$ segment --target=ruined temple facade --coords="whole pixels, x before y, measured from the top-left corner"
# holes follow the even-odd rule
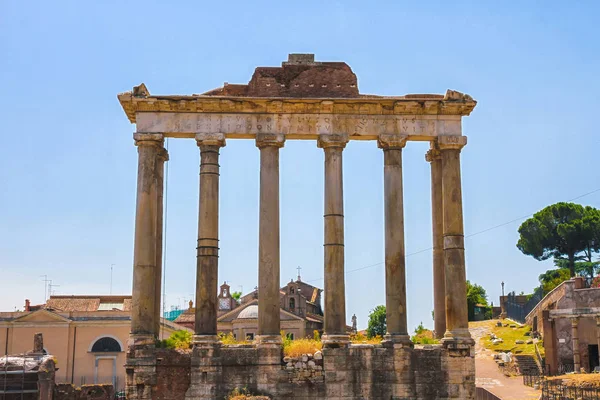
[[[343,62],[316,62],[313,55],[292,55],[279,67],[258,67],[247,85],[227,85],[200,95],[152,95],[143,83],[117,96],[130,122],[137,124],[133,137],[138,149],[138,174],[134,250],[132,322],[127,361],[127,394],[129,399],[221,399],[235,387],[244,387],[275,399],[473,399],[475,395],[473,341],[468,331],[460,154],[467,141],[462,132],[462,118],[469,115],[477,104],[470,96],[450,89],[444,94],[412,94],[400,96],[361,95],[354,72]],[[303,371],[288,370],[282,362],[280,296],[279,155],[287,140],[310,140],[324,151],[324,309],[322,366],[308,377]],[[381,346],[350,344],[346,323],[344,268],[344,205],[342,163],[345,146],[353,140],[371,141],[383,151],[385,246],[385,277],[387,332]],[[259,236],[257,333],[251,346],[223,346],[218,339],[218,279],[219,233],[219,155],[229,140],[254,140],[260,154]],[[192,354],[169,355],[154,347],[159,322],[162,248],[164,164],[168,159],[164,138],[194,138],[200,150],[198,227],[195,316]],[[412,346],[407,327],[403,195],[402,151],[409,141],[426,141],[431,144],[425,158],[431,165],[431,185],[435,330],[442,337],[442,345]]]

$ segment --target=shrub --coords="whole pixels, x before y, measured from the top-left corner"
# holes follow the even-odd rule
[[[425,328],[421,322],[414,331],[415,335],[411,337],[411,341],[416,344],[435,344],[440,342],[436,339],[435,339],[431,330]]]
[[[223,345],[232,345],[245,344],[249,344],[252,342],[245,340],[238,340],[234,337],[233,333],[230,332],[226,334],[222,333],[219,334],[219,339]]]
[[[184,330],[180,330],[172,333],[169,338],[157,342],[157,347],[172,349],[188,349],[192,347],[192,333],[188,331]]]
[[[380,344],[383,340],[382,336],[378,335],[377,335],[373,337],[368,337],[365,335],[361,333],[355,333],[357,334],[352,334],[350,335],[350,339],[351,343],[364,344]]]

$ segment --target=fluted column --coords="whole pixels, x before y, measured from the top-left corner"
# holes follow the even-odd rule
[[[402,161],[402,150],[406,144],[407,136],[385,134],[378,137],[378,145],[384,152],[384,204],[385,242],[385,270],[386,292],[386,313],[387,331],[385,337],[385,343],[391,344],[396,343],[408,345],[412,345],[407,329],[406,298],[405,244],[404,235],[403,190]]]
[[[219,234],[218,236],[219,213],[219,149],[225,145],[225,136],[220,133],[202,133],[196,135],[196,140],[199,147],[201,160],[200,167],[200,184],[198,230],[197,257],[196,302],[195,317],[195,327],[194,344],[217,341],[217,307]]]
[[[156,169],[156,177],[157,181],[156,186],[157,197],[156,252],[155,295],[154,293],[155,307],[155,331],[158,337],[160,334],[160,323],[162,315],[161,312],[162,287],[163,255],[163,235],[164,193],[164,164],[169,159],[167,150],[163,148],[159,152],[157,156]]]
[[[279,204],[279,149],[284,146],[285,135],[262,133],[256,135],[256,144],[260,151],[260,195],[259,218],[259,254],[258,329],[257,342],[261,344],[281,344],[280,325],[280,298],[279,294],[280,286],[280,227]]]
[[[571,318],[572,334],[572,347],[573,351],[574,371],[575,373],[579,373],[581,365],[580,360],[579,342],[578,327],[578,322],[580,318],[576,317]]]
[[[439,136],[438,141],[438,146],[441,152],[442,162],[443,231],[444,245],[445,283],[446,303],[446,330],[443,340],[444,344],[454,347],[458,345],[472,345],[474,342],[468,330],[468,320],[466,294],[466,278],[464,244],[464,237],[460,159],[460,151],[466,144],[466,136]]]
[[[434,327],[436,338],[441,339],[444,335],[446,328],[445,295],[445,271],[443,249],[443,211],[442,188],[442,166],[441,155],[438,149],[434,147],[435,143],[432,142],[432,148],[426,153],[426,159],[431,165],[431,188],[432,210],[433,263],[434,321]]]
[[[325,277],[324,281],[325,299],[323,344],[327,347],[334,347],[345,346],[350,341],[346,330],[345,295],[344,257],[344,226],[343,203],[343,184],[342,153],[348,141],[348,134],[319,135],[318,146],[324,149],[325,166],[324,240],[324,261]]]
[[[131,336],[135,345],[152,345],[158,333],[156,321],[156,304],[154,298],[156,287],[156,277],[158,268],[157,259],[158,191],[157,166],[160,162],[159,155],[164,151],[163,146],[164,139],[162,134],[134,133],[135,144],[138,148],[138,170],[134,249],[134,262],[131,317]]]

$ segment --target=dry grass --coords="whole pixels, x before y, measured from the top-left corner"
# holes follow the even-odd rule
[[[351,343],[356,344],[370,344],[374,345],[381,344],[383,338],[382,337],[377,335],[377,336],[370,338],[369,339],[366,335],[359,333],[355,334],[350,335],[350,339]]]
[[[317,351],[322,349],[322,342],[312,339],[298,339],[294,340],[285,341],[283,345],[284,355],[290,357],[298,357],[304,354],[313,354]]]
[[[585,384],[585,386],[596,386],[600,387],[600,374],[571,374],[567,375],[564,375],[549,377],[548,380],[561,380],[565,385],[569,386],[573,385],[578,386]]]

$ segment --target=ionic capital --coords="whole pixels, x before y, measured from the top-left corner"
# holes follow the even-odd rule
[[[349,140],[348,134],[321,134],[318,138],[317,144],[319,148],[324,148],[322,149],[331,148],[345,148],[345,147]]]
[[[451,135],[453,136],[438,136],[437,141],[437,146],[441,151],[446,150],[461,150],[467,143],[467,136]]]
[[[225,135],[222,133],[196,133],[195,137],[198,146],[214,146],[223,147],[226,145],[225,140]]]
[[[158,146],[162,147],[164,140],[164,135],[159,133],[141,133],[135,132],[133,136],[136,146]]]
[[[280,148],[284,146],[285,138],[284,134],[268,133],[257,133],[256,136],[256,146],[260,149],[267,147],[271,147],[269,146]]]
[[[407,135],[387,134],[382,134],[378,136],[377,144],[380,149],[387,150],[393,149],[400,150],[405,147],[408,137]]]
[[[441,154],[438,148],[432,148],[426,152],[425,158],[427,162],[431,162],[442,159],[441,158]]]

